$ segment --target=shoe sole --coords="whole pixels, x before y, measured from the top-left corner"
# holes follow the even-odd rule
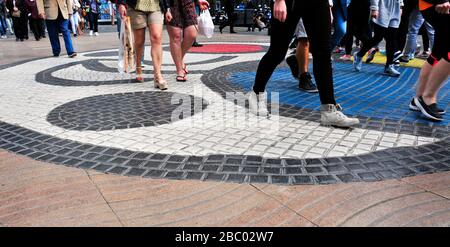
[[[389,76],[392,77],[399,77],[400,75],[401,74],[396,75],[398,74],[392,74],[384,72],[383,75]]]
[[[316,89],[317,90],[307,90],[300,88],[299,89],[299,90],[309,93],[317,93],[320,92]]]
[[[420,110],[422,114],[426,116],[427,118],[437,121],[441,121],[444,119],[442,118],[437,118],[433,116],[426,112],[424,108],[422,106],[417,98],[414,99],[416,105]]]
[[[420,109],[416,106],[412,105],[410,101],[409,108],[411,110],[416,111],[420,111]]]

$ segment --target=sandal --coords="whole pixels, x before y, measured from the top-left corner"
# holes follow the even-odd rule
[[[176,80],[178,82],[186,82],[187,81],[186,74],[184,75],[177,75]]]
[[[144,82],[144,79],[142,74],[142,68],[140,67],[136,67],[136,75],[137,73],[136,77],[136,81],[139,82]],[[138,69],[141,70],[140,74],[139,72],[138,74]]]
[[[154,87],[159,89],[162,90],[166,90],[168,89],[167,85],[167,81],[162,78],[160,79],[156,79],[155,77],[154,82]]]
[[[186,64],[184,64],[183,68],[182,68],[186,75],[187,73],[188,75],[188,72]]]

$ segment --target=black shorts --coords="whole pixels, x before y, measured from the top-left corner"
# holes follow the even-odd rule
[[[434,6],[427,9],[422,11],[421,12],[426,21],[432,25],[435,30],[434,44],[432,49],[432,53],[427,60],[431,65],[435,65],[439,60],[444,59],[450,63],[450,19],[450,15],[436,13]]]

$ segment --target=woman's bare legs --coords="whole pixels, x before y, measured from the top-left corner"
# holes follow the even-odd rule
[[[191,47],[197,35],[197,30],[195,26],[191,26],[187,27],[183,30],[181,28],[168,25],[167,28],[169,34],[170,40],[170,48],[172,57],[176,67],[177,72],[177,76],[185,76],[184,67],[184,58],[186,54]]]

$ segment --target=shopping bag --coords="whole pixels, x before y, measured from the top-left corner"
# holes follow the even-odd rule
[[[211,38],[213,36],[214,30],[214,26],[209,10],[205,9],[207,10],[202,11],[198,17],[198,31],[200,35],[203,35],[207,37],[207,38]]]
[[[118,69],[120,73],[128,73],[133,72],[136,68],[134,41],[133,31],[131,27],[130,17],[126,16],[128,17],[123,18],[121,24],[120,35],[120,39],[118,59]]]

